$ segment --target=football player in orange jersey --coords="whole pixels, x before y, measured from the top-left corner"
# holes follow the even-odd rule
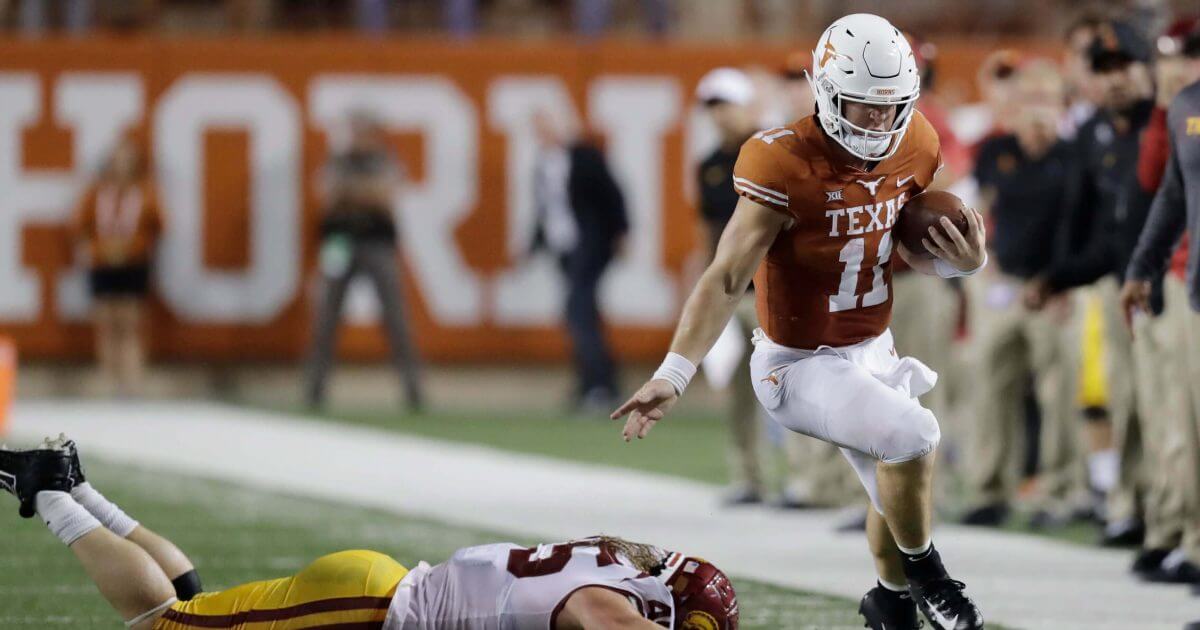
[[[923,242],[934,258],[915,255],[892,241],[891,230],[905,201],[929,186],[941,164],[937,134],[914,106],[919,94],[919,71],[907,40],[887,21],[875,15],[857,14],[838,19],[823,34],[814,50],[812,83],[818,112],[785,127],[762,131],[742,146],[732,182],[741,199],[721,238],[715,256],[686,303],[666,360],[647,383],[611,416],[616,420],[628,414],[623,437],[643,437],[675,404],[753,277],[761,329],[755,331],[751,370],[757,397],[775,420],[787,428],[838,445],[863,482],[873,505],[866,530],[880,579],[861,601],[860,610],[870,628],[918,628],[918,607],[934,628],[950,630],[982,629],[984,619],[959,582],[950,578],[931,542],[931,478],[940,431],[936,419],[916,398],[932,388],[937,375],[915,359],[897,357],[888,327],[892,303],[890,259],[894,250],[917,271],[947,277],[973,274],[986,264],[983,221],[975,210],[968,212],[968,230],[963,234],[947,220]]]

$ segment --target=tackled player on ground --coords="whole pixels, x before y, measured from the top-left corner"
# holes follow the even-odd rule
[[[422,562],[410,570],[384,554],[365,550],[344,551],[319,558],[295,575],[241,585],[218,592],[203,592],[191,561],[174,544],[139,524],[87,482],[74,443],[62,437],[31,451],[0,450],[0,487],[20,499],[22,517],[38,515],[54,535],[69,547],[108,602],[133,630],[343,628],[367,630],[646,630],[666,628],[685,630],[737,630],[739,613],[735,591],[728,578],[708,561],[657,547],[605,536],[531,547],[502,543],[463,548],[435,567]]]

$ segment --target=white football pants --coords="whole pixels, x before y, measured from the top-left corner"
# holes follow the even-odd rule
[[[917,397],[931,390],[937,380],[937,374],[921,362],[911,357],[899,358],[896,354],[890,329],[877,337],[853,345],[835,348],[824,345],[816,350],[801,350],[774,343],[759,328],[752,337],[755,348],[751,358],[751,375],[757,398],[774,420],[786,428],[839,446],[861,480],[875,509],[884,514],[877,493],[876,462],[898,463],[916,459],[934,451],[940,439],[940,430],[935,416],[920,404]]]

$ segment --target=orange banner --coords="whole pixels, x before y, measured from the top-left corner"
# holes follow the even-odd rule
[[[199,40],[116,39],[8,41],[0,45],[0,332],[13,338],[26,358],[76,358],[91,354],[86,278],[75,264],[64,226],[97,163],[124,128],[135,127],[147,137],[166,227],[156,264],[149,334],[157,358],[215,361],[298,359],[308,346],[316,252],[314,182],[340,117],[349,108],[369,108],[385,123],[411,179],[395,210],[402,226],[406,285],[419,347],[432,360],[496,361],[557,359],[565,356],[565,337],[560,330],[562,285],[552,261],[525,256],[531,225],[532,114],[545,107],[573,115],[600,137],[629,204],[632,226],[628,247],[602,285],[602,303],[614,345],[623,358],[652,359],[662,352],[690,281],[688,262],[694,263],[696,213],[688,195],[692,164],[713,138],[690,96],[700,75],[721,64],[776,69],[789,49],[781,46],[699,46],[614,42],[593,44],[376,40],[327,38]],[[347,310],[350,327],[340,342],[343,356],[373,360],[384,355],[385,340],[372,322],[377,309],[368,291],[353,289]],[[939,81],[947,88],[969,95],[978,63],[993,47],[973,42],[943,42]]]

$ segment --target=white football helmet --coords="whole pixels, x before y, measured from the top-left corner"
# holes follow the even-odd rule
[[[893,155],[899,147],[906,131],[919,95],[920,77],[915,57],[905,36],[884,18],[870,14],[852,14],[836,20],[822,35],[813,52],[812,74],[810,81],[818,107],[817,116],[825,132],[854,156],[868,161],[881,161]],[[875,105],[897,105],[897,110],[893,126],[890,130],[874,131],[853,124],[844,116],[843,104],[846,100]]]

